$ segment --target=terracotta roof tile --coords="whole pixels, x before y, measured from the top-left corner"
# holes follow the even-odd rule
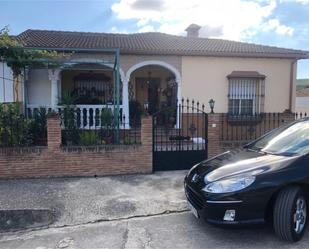
[[[133,34],[122,34],[100,33],[59,31],[39,30],[27,30],[15,37],[19,40],[23,42],[25,46],[39,48],[62,49],[79,49],[77,48],[87,49],[120,48],[122,54],[139,54],[162,55],[192,55],[215,56],[257,57],[294,58],[309,58],[309,52],[305,51],[266,46],[240,42],[219,39],[199,38],[191,38],[154,32]]]

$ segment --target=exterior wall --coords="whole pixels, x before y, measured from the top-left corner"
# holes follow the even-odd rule
[[[185,97],[193,98],[202,102],[208,107],[208,102],[212,97],[215,101],[215,112],[228,112],[228,82],[227,75],[234,71],[257,71],[262,74],[266,75],[265,84],[265,112],[282,112],[287,109],[289,109],[290,89],[290,79],[291,65],[292,61],[287,59],[238,58],[201,57],[185,56],[182,59],[182,95]],[[294,84],[297,80],[293,80]],[[296,95],[294,91],[292,95]]]
[[[0,62],[0,103],[14,102],[14,97],[13,82],[13,74],[11,70],[6,64],[7,63]]]
[[[125,73],[126,72],[134,65],[144,61],[156,60],[165,62],[173,66],[174,66],[180,73],[182,69],[182,60],[181,56],[165,56],[139,55],[121,54],[121,51],[120,54],[120,66],[121,70]],[[77,60],[86,61],[88,60],[93,62],[93,60],[98,59],[103,59],[108,61],[112,61],[114,60],[114,56],[102,53],[95,53],[97,54],[89,53],[74,53],[71,57],[72,59]],[[112,64],[109,66],[113,66]]]
[[[165,62],[173,66],[181,73],[182,67],[182,61],[181,56],[155,56],[131,55],[122,55],[121,53],[120,58],[120,64],[122,69],[126,72],[134,65],[140,63],[144,61],[148,61],[152,60],[161,61]]]
[[[48,147],[18,148],[0,148],[0,178],[16,178],[39,177],[54,177],[77,176],[96,176],[141,173],[152,173],[152,121],[151,117],[142,119],[141,134],[141,145],[123,145],[83,147],[61,147],[61,134],[60,121],[56,115],[48,119]]]
[[[31,69],[33,70],[29,70],[28,79],[26,84],[27,90],[27,96],[26,96],[28,105],[29,104],[46,106],[44,105],[51,105],[51,83],[48,77],[48,70],[46,69]]]

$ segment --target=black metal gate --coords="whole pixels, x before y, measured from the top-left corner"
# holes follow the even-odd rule
[[[204,110],[205,106],[197,102],[182,99],[180,104],[170,107],[164,108],[153,115],[153,167],[155,171],[166,170],[176,170],[189,169],[195,164],[203,160],[207,159],[207,139],[208,117]]]

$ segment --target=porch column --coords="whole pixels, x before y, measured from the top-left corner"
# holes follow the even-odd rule
[[[51,105],[52,109],[56,109],[58,102],[58,97],[59,99],[58,92],[58,82],[60,74],[60,69],[48,69],[49,79],[51,83]]]
[[[123,87],[122,90],[122,100],[123,114],[125,117],[125,129],[129,129],[129,100],[128,87],[129,79],[125,78],[123,80],[122,78],[122,83]]]

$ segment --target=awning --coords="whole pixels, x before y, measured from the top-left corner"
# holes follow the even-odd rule
[[[234,78],[250,78],[261,79],[265,79],[266,77],[265,75],[258,73],[260,72],[254,71],[233,71],[231,74],[227,75],[228,80],[229,79]]]

